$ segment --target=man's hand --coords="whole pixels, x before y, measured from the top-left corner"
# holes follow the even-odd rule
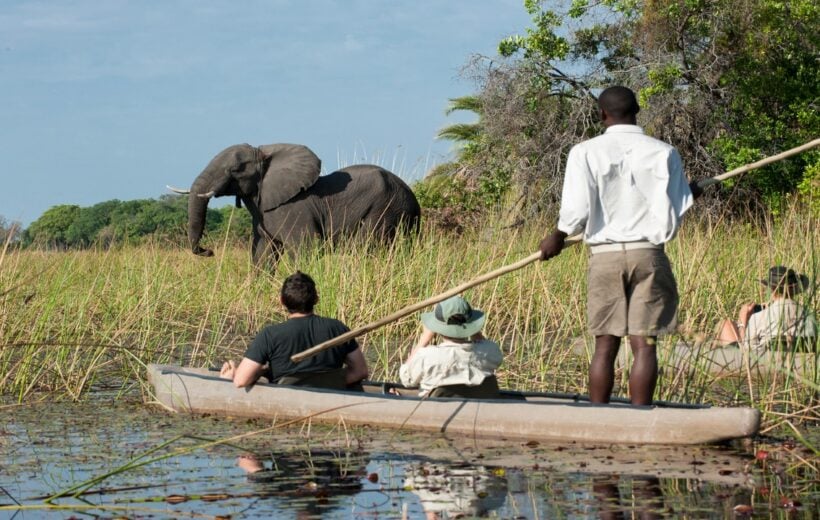
[[[693,196],[693,200],[695,200],[699,198],[703,193],[703,188],[702,188],[698,185],[697,181],[693,181],[689,183],[690,192],[691,191]]]
[[[541,253],[541,260],[543,261],[558,255],[563,248],[565,239],[567,234],[557,229],[548,235],[540,242],[539,246]]]
[[[223,365],[220,371],[220,377],[229,380],[233,380],[236,369],[236,367],[233,361],[226,361]]]
[[[738,323],[744,327],[748,324],[751,315],[755,312],[755,308],[757,304],[753,303],[746,303],[741,306],[739,311],[738,318]]]

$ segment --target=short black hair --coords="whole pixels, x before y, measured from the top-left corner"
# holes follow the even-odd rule
[[[283,283],[280,294],[282,303],[290,313],[311,313],[315,304],[319,301],[315,283],[311,277],[304,273],[298,271],[287,277]]]
[[[600,108],[615,119],[624,119],[635,115],[639,112],[640,108],[634,92],[629,88],[622,86],[613,86],[604,90],[600,95],[598,99],[598,104]]]

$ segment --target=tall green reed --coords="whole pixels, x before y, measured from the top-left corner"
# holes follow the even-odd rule
[[[260,269],[252,264],[247,246],[230,244],[215,236],[217,256],[205,259],[159,243],[105,250],[54,252],[7,250],[0,260],[0,393],[22,401],[41,391],[78,400],[91,389],[125,389],[143,384],[144,365],[153,361],[218,366],[228,357],[239,358],[255,333],[267,323],[285,319],[277,297],[283,278],[298,269],[315,277],[320,291],[319,313],[339,317],[353,329],[531,254],[551,222],[539,221],[520,229],[503,229],[491,224],[455,236],[428,227],[418,236],[402,236],[388,246],[361,239],[307,246],[281,258],[274,270]],[[763,408],[772,422],[809,416],[817,398],[817,376],[786,373],[762,380],[740,377],[715,379],[704,367],[680,369],[662,364],[666,354],[677,343],[708,344],[720,319],[733,316],[744,301],[761,299],[759,279],[770,265],[784,263],[817,279],[816,227],[805,210],[796,206],[760,226],[690,218],[667,249],[680,286],[679,334],[661,340],[659,349],[663,370],[656,395],[663,399],[750,404]],[[485,335],[502,343],[506,356],[498,377],[508,386],[528,390],[586,392],[586,373],[592,341],[586,330],[586,247],[574,246],[548,262],[534,264],[469,290],[465,297],[488,314]],[[359,338],[376,379],[394,379],[420,328],[418,315],[411,315]],[[628,369],[619,369],[616,393],[625,394]],[[816,285],[802,297],[802,302],[817,310]]]

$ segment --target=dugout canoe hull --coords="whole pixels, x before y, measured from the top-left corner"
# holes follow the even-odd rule
[[[757,378],[779,374],[815,382],[820,381],[820,352],[800,352],[778,351],[750,352],[736,347],[714,347],[708,344],[681,342],[671,347],[661,346],[658,350],[658,363],[661,371],[704,371],[715,376],[750,376]],[[626,345],[622,345],[616,359],[616,368],[623,369],[630,367],[633,361],[630,349]],[[592,357],[594,348],[590,343],[578,341],[573,348],[576,353],[588,359]]]
[[[817,381],[818,358],[820,354],[815,352],[805,353],[798,353],[786,351],[776,351],[752,352],[735,347],[725,347],[691,346],[680,344],[674,347],[670,353],[660,353],[660,364],[680,368],[702,368],[714,375],[745,375],[760,376],[780,373]]]
[[[157,403],[174,412],[247,417],[290,419],[304,418],[320,422],[363,424],[379,427],[429,431],[475,437],[546,441],[574,441],[587,443],[660,444],[684,445],[712,443],[751,436],[759,430],[760,412],[752,408],[726,408],[666,403],[648,408],[625,404],[595,405],[581,400],[582,396],[547,394],[522,394],[526,399],[469,400],[465,399],[422,399],[381,393],[378,387],[367,385],[366,392],[349,392],[280,385],[257,384],[249,390],[237,388],[210,370],[169,365],[149,365],[147,374]]]

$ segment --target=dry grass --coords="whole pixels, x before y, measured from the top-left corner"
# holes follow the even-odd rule
[[[281,280],[297,268],[312,275],[320,286],[319,313],[338,317],[354,328],[531,254],[550,223],[543,222],[518,232],[487,227],[456,238],[428,230],[416,238],[401,239],[388,248],[356,243],[307,249],[281,261],[276,272],[259,271],[250,262],[247,249],[217,245],[217,256],[207,259],[157,245],[104,251],[54,252],[3,250],[0,256],[0,393],[22,401],[44,392],[77,400],[90,390],[102,388],[128,391],[142,383],[144,363],[163,362],[215,365],[229,357],[238,358],[254,335],[265,323],[284,318],[277,302]],[[508,386],[528,390],[585,392],[587,355],[578,345],[592,342],[585,332],[586,249],[575,245],[548,263],[538,263],[469,290],[466,297],[489,314],[485,334],[502,343],[507,357],[499,378]],[[681,290],[680,335],[662,339],[662,351],[682,340],[691,343],[707,341],[720,318],[734,315],[741,302],[763,299],[758,280],[771,264],[786,264],[818,280],[817,229],[805,210],[795,207],[763,226],[735,225],[690,219],[668,249]],[[769,379],[729,378],[717,380],[705,370],[682,373],[666,370],[660,381],[657,397],[678,400],[752,404],[766,410],[767,424],[817,422],[818,374],[777,373]],[[395,379],[401,359],[405,357],[419,329],[417,316],[410,316],[360,338],[375,379]],[[802,298],[817,311],[816,286]],[[625,393],[625,371],[615,391]]]

